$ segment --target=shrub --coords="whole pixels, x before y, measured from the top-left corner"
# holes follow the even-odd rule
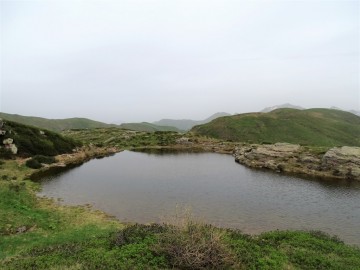
[[[30,160],[27,160],[25,165],[30,168],[34,169],[38,169],[42,167],[41,162],[40,164],[37,160],[33,159],[28,159]]]
[[[164,226],[167,229],[157,235],[157,243],[153,245],[154,251],[166,258],[173,268],[188,269],[222,269],[231,267],[234,267],[234,256],[224,241],[225,231],[211,225],[207,225],[199,222],[195,222],[188,209],[182,211],[180,208],[181,213],[177,211],[175,218],[171,220],[169,224]]]
[[[60,154],[73,152],[71,150],[81,145],[81,143],[70,138],[63,137],[62,135],[50,131],[46,131],[46,135],[41,135],[38,128],[32,127],[9,121],[7,123],[7,128],[12,131],[12,137],[16,143],[19,150],[18,155],[20,156],[27,157],[37,155],[54,156]]]
[[[11,150],[4,148],[0,146],[0,158],[7,159],[11,159],[13,156],[12,152],[11,151]]]
[[[171,225],[169,225],[167,231],[159,235],[159,241],[155,248],[158,252],[166,256],[173,268],[198,269],[221,269],[229,267],[233,260],[232,255],[225,245],[222,240],[223,234],[220,230],[210,225],[203,225],[190,222],[182,228]]]
[[[165,231],[165,227],[161,225],[157,224],[146,225],[140,224],[134,224],[118,232],[111,237],[111,246],[121,246],[129,244],[136,243],[140,242],[146,238],[157,233],[160,233]]]
[[[55,163],[56,161],[54,157],[39,155],[37,155],[32,158],[32,159],[38,161],[39,163],[50,164]]]

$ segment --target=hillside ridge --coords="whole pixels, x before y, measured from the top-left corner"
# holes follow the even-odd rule
[[[287,108],[285,109],[279,109],[266,113],[261,112],[241,114],[219,118],[212,121],[206,124],[193,127],[191,131],[196,134],[203,135],[225,140],[254,143],[269,143],[284,142],[308,145],[331,146],[345,145],[354,146],[360,146],[360,117],[345,111],[317,108],[301,110]]]

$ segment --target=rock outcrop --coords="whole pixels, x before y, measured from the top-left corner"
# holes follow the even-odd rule
[[[6,134],[6,131],[2,129],[4,125],[4,123],[2,119],[0,117],[0,136],[2,136]]]
[[[235,161],[253,168],[260,168],[269,169],[274,171],[292,173],[318,177],[344,179],[349,179],[360,180],[360,147],[352,147],[346,146],[338,148],[332,148],[325,153],[317,153],[308,148],[297,145],[285,143],[278,143],[271,145],[244,145],[236,147],[234,151]]]
[[[3,148],[8,149],[10,150],[12,154],[17,154],[18,150],[17,146],[13,143],[13,139],[11,138],[5,138],[7,139],[3,139],[3,146],[0,145],[0,148],[5,147]],[[6,130],[4,128],[5,124],[1,118],[0,119],[0,136],[4,136],[6,134]],[[8,133],[11,134],[11,131]]]
[[[326,152],[326,153],[322,158],[322,168],[325,170],[333,170],[333,173],[337,175],[348,176],[346,177],[351,178],[360,179],[360,147],[351,147],[345,146],[333,148]]]

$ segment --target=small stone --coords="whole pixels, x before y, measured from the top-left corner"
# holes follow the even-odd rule
[[[21,234],[19,233],[23,233],[27,231],[27,227],[25,226],[20,226],[22,227],[18,227],[16,230],[16,233]]]

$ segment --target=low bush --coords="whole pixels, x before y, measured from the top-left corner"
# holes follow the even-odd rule
[[[172,225],[167,225],[167,230],[164,232],[158,235],[158,243],[155,245],[154,250],[165,257],[173,268],[186,269],[221,269],[233,267],[234,259],[232,254],[223,241],[224,231],[221,230],[210,225],[204,225],[189,221],[184,226],[180,227]]]
[[[137,243],[142,241],[147,237],[152,236],[155,234],[160,233],[165,231],[167,229],[163,226],[158,224],[147,225],[141,224],[134,224],[134,225],[126,227],[126,228],[116,233],[112,236],[111,245],[112,246],[118,246],[118,247],[129,244]]]
[[[26,166],[30,168],[37,169],[41,168],[42,166],[42,164],[51,164],[56,162],[55,158],[53,157],[45,156],[41,155],[37,155],[26,161]]]
[[[33,159],[30,159],[26,161],[25,165],[30,168],[34,169],[38,169],[42,167],[41,162],[40,164],[37,160]]]
[[[46,131],[46,135],[41,135],[40,130],[37,128],[9,121],[8,120],[6,127],[7,131],[11,131],[12,133],[11,137],[14,141],[18,149],[18,156],[29,157],[35,155],[54,156],[60,154],[67,153],[71,153],[73,149],[81,145],[81,143],[70,138],[66,138],[54,132]]]
[[[5,148],[0,146],[0,158],[7,159],[11,159],[13,156],[12,152],[11,151],[11,150]]]
[[[50,156],[37,155],[32,158],[32,159],[38,161],[39,163],[50,164],[55,163],[56,161],[54,157]]]

